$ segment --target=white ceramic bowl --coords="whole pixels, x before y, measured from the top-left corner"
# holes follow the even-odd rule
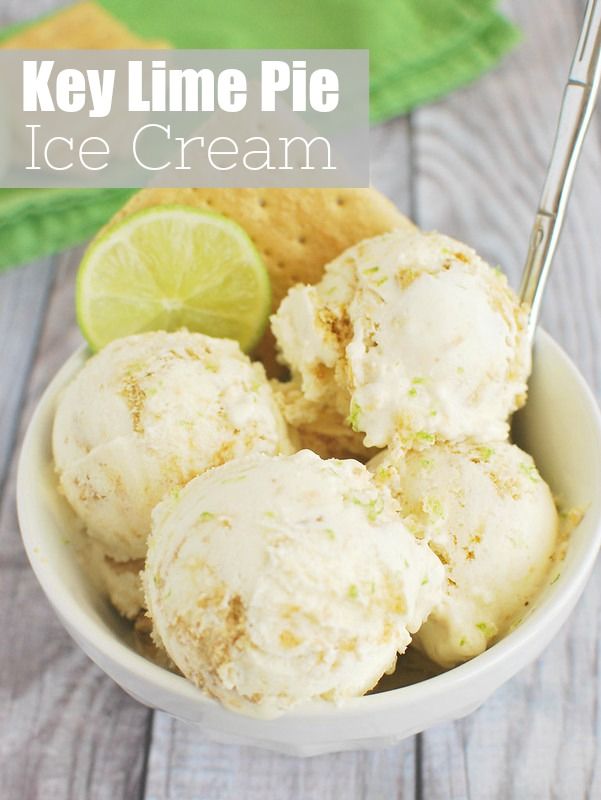
[[[297,755],[309,755],[392,744],[433,725],[460,717],[477,708],[495,689],[534,659],[557,633],[580,596],[595,561],[601,537],[601,419],[596,403],[583,378],[559,346],[545,332],[538,332],[529,402],[516,421],[516,440],[534,456],[544,477],[566,505],[587,508],[584,520],[573,533],[559,579],[545,589],[522,624],[484,654],[455,669],[419,683],[359,698],[339,707],[323,703],[307,705],[272,721],[254,720],[224,709],[181,677],[152,664],[133,649],[131,631],[88,580],[74,552],[73,539],[77,535],[71,514],[56,491],[51,458],[51,428],[58,394],[80,368],[86,357],[84,349],[74,354],[61,369],[41,399],[25,437],[18,472],[18,508],[23,540],[37,578],[64,626],[89,657],[130,694],[143,703],[202,726],[210,737],[223,741],[250,744]]]

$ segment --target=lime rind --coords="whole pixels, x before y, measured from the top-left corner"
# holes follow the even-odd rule
[[[81,331],[93,350],[97,350],[113,339],[130,334],[160,329],[173,330],[184,327],[211,335],[237,339],[244,351],[249,352],[258,344],[267,326],[271,305],[271,287],[268,272],[250,237],[237,223],[215,212],[182,205],[164,205],[142,210],[128,217],[93,242],[82,259],[76,279],[76,314]],[[186,237],[169,237],[169,226],[181,234],[185,231]],[[204,261],[197,257],[199,252],[205,255]]]

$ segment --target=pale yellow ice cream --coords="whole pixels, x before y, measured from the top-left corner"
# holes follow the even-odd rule
[[[557,543],[558,517],[550,490],[539,474],[531,457],[513,444],[502,442],[482,445],[435,445],[422,451],[382,453],[369,463],[377,483],[388,486],[400,504],[407,523],[418,537],[424,537],[445,566],[447,581],[444,595],[416,636],[415,642],[434,661],[445,667],[451,667],[480,653],[493,641],[502,636],[524,615],[548,576]]]
[[[144,560],[140,559],[129,561],[119,562],[106,555],[101,545],[90,537],[86,536],[82,543],[81,550],[81,555],[85,563],[85,567],[99,586],[100,590],[109,598],[112,604],[121,615],[131,620],[135,619],[144,608],[144,598],[140,574],[144,567]]]
[[[272,454],[292,451],[285,424],[261,365],[250,362],[235,342],[183,331],[173,333],[153,332],[116,340],[89,360],[59,400],[53,431],[54,459],[62,491],[91,536],[100,543],[105,554],[120,562],[144,557],[152,509],[169,490],[182,485],[205,470],[239,456],[254,452]]]
[[[334,408],[307,400],[302,391],[299,380],[284,382],[273,380],[271,384],[273,388],[275,398],[290,429],[294,441],[299,449],[311,449],[323,458],[356,458],[364,463],[381,451],[377,448],[367,448],[363,442],[363,434],[354,431],[346,422],[345,418]]]
[[[425,447],[437,438],[449,440],[480,439],[503,439],[508,432],[507,417],[524,402],[530,366],[530,352],[525,330],[526,312],[500,272],[493,270],[469,247],[441,234],[402,229],[359,243],[328,264],[322,281],[314,286],[297,285],[290,290],[271,322],[284,361],[288,364],[308,403],[333,409],[356,430],[365,434],[365,446],[384,447],[397,438],[404,447]]]
[[[186,677],[230,708],[252,715],[273,717],[298,704],[317,698],[336,702],[365,693],[395,664],[397,652],[403,652],[434,604],[440,601],[444,571],[433,553],[407,530],[387,489],[376,487],[366,467],[355,461],[323,460],[307,450],[288,457],[249,456],[205,473],[155,509],[143,582],[154,634]]]

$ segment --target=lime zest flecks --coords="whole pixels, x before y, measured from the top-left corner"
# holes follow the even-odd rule
[[[368,510],[367,514],[369,521],[374,522],[384,509],[384,501],[382,497],[378,496],[379,497],[369,502],[368,506]]]
[[[485,636],[490,637],[494,636],[496,632],[493,626],[484,621],[482,621],[478,623],[477,622],[475,627],[481,631]]]
[[[550,585],[554,585],[559,579],[561,575],[561,573],[557,573],[557,574],[552,580],[550,583]]]
[[[424,498],[422,505],[424,510],[429,516],[444,517],[444,510],[441,501],[437,498],[431,496]]]
[[[392,477],[392,471],[391,467],[387,467],[381,466],[377,471],[375,475],[376,480],[379,481],[384,482],[388,480]]]
[[[214,519],[216,515],[212,512],[207,511],[203,511],[199,516],[198,518],[198,522],[203,523],[205,523]]]
[[[348,589],[347,593],[349,598],[353,599],[357,599],[358,595],[358,589],[356,585],[357,584],[351,584]]]
[[[534,483],[540,483],[540,478],[537,471],[535,466],[533,464],[529,464],[525,462],[521,462],[519,466],[520,469],[529,480]]]
[[[435,439],[435,435],[430,433],[426,431],[418,431],[415,435],[415,439],[426,442],[430,443],[434,443]]]
[[[359,430],[359,417],[361,413],[361,407],[357,402],[353,400],[350,407],[350,411],[346,421],[348,425],[349,424],[353,431],[358,432]]]
[[[488,462],[492,456],[495,452],[493,448],[486,446],[481,446],[477,448],[477,449],[481,459],[485,462]]]
[[[367,517],[370,522],[375,522],[384,509],[384,502],[383,497],[379,495],[378,497],[368,501],[364,501],[357,497],[353,497],[352,500],[353,504],[360,506],[366,511]]]

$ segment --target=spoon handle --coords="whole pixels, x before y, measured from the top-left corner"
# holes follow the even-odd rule
[[[561,230],[576,166],[594,107],[601,78],[601,0],[588,0],[583,24],[563,96],[555,138],[537,212],[531,233],[528,253],[523,272],[519,298],[529,305],[529,335],[532,337],[538,321],[542,296]]]

